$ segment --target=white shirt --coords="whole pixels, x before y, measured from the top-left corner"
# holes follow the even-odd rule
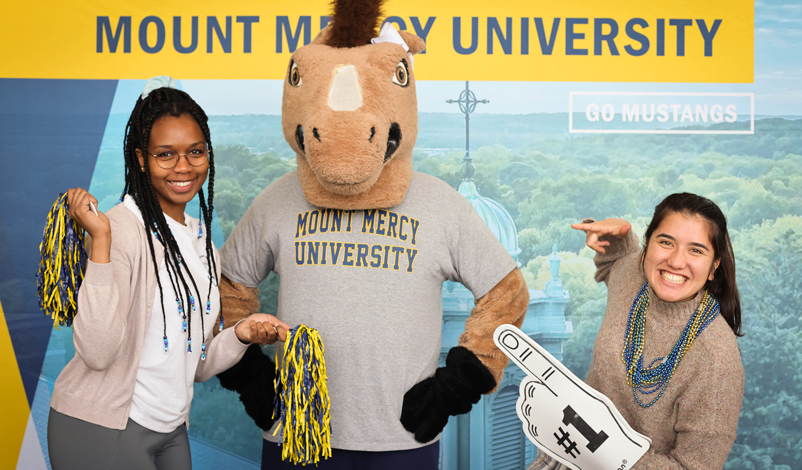
[[[213,329],[219,325],[220,297],[216,284],[212,289],[210,314],[205,313],[210,280],[205,246],[207,233],[204,226],[203,236],[198,239],[198,220],[184,213],[184,225],[164,215],[183,257],[181,267],[185,279],[195,300],[195,311],[192,310],[189,300],[185,299],[184,310],[187,316],[188,332],[183,331],[183,318],[179,313],[174,290],[163,259],[160,265],[159,273],[164,303],[164,316],[159,301],[160,297],[157,285],[151,317],[144,340],[130,414],[132,420],[150,430],[163,433],[171,432],[185,421],[193,395],[194,376],[200,359],[204,331],[207,344],[213,338]],[[132,198],[126,194],[124,204],[142,220],[141,213]],[[191,353],[187,352],[187,332],[191,333]],[[196,293],[187,274],[188,269],[198,288]],[[169,351],[164,352],[165,325]],[[183,285],[177,284],[178,289],[183,293]],[[215,255],[218,250],[212,246]]]

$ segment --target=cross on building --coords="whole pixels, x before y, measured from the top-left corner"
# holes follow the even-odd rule
[[[489,100],[477,100],[474,92],[469,89],[469,82],[465,81],[465,89],[460,94],[459,99],[455,100],[450,99],[446,101],[448,104],[458,103],[461,111],[465,116],[465,127],[466,149],[463,166],[463,180],[467,181],[471,179],[475,170],[470,153],[470,139],[469,135],[470,123],[470,114],[474,112],[475,108],[478,103],[489,103]]]
[[[518,387],[527,374],[512,362],[506,367],[496,393],[482,397],[469,413],[450,420],[441,436],[440,470],[497,470],[513,468],[523,468],[535,459],[538,450],[521,431],[521,423],[516,413],[516,404],[520,394]],[[478,103],[488,103],[488,100],[477,100],[467,81],[458,100],[446,100],[447,103],[458,103],[465,118],[465,155],[462,166],[463,178],[457,190],[473,207],[492,233],[497,237],[511,257],[517,262],[521,250],[518,243],[518,234],[513,218],[501,204],[494,200],[480,195],[472,178],[476,169],[471,162],[469,128],[470,116]],[[530,300],[521,331],[544,347],[560,361],[563,357],[563,342],[571,336],[572,324],[565,320],[564,312],[569,300],[569,293],[555,284],[559,279],[552,279],[552,289],[547,293],[541,290],[529,290]],[[449,350],[458,344],[475,302],[473,293],[459,283],[445,281],[442,291],[443,322],[439,363],[444,366]],[[564,432],[564,437],[556,435],[557,446],[576,458],[580,452],[573,433]],[[557,278],[559,259],[555,252],[552,260],[552,277]],[[547,430],[542,439],[549,439]],[[538,429],[533,429],[533,434],[538,436]],[[504,442],[503,447],[495,444],[499,442]]]

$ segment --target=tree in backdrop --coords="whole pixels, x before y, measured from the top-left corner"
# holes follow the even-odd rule
[[[632,222],[635,233],[642,234],[656,204],[671,192],[690,191],[713,199],[727,215],[735,247],[744,316],[744,337],[739,340],[747,379],[738,437],[726,466],[726,470],[796,469],[802,456],[802,403],[798,392],[802,387],[802,328],[799,308],[802,303],[802,213],[802,120],[764,119],[756,121],[755,135],[601,135],[565,137],[563,125],[548,133],[530,135],[521,122],[529,117],[478,117],[472,122],[482,130],[472,133],[472,141],[484,146],[471,153],[477,170],[474,179],[481,195],[494,198],[510,212],[517,225],[523,270],[530,288],[541,289],[548,273],[546,258],[556,242],[562,260],[560,277],[572,296],[565,314],[574,325],[574,334],[565,344],[564,362],[580,377],[585,377],[606,302],[606,287],[593,281],[592,253],[584,247],[584,236],[568,225],[583,218],[622,217]],[[282,175],[295,168],[295,159],[255,134],[260,127],[225,121],[228,117],[213,118],[217,157],[216,204],[223,233],[226,238],[257,194]],[[190,429],[190,434],[230,450],[240,448],[245,435],[255,443],[240,455],[258,456],[260,435],[234,396],[213,381],[196,387],[192,424],[198,423],[204,407],[226,417]],[[414,169],[441,178],[456,189],[462,178],[462,150],[422,151],[422,147],[461,147],[459,139],[448,145],[440,143],[442,136],[462,132],[459,119],[434,119],[422,114],[417,149],[413,155]],[[279,278],[273,274],[259,287],[263,312],[275,314]],[[532,123],[547,129],[553,118],[542,120],[540,115]],[[255,143],[249,147],[219,144],[237,141]]]
[[[759,469],[788,470],[797,469],[802,458],[802,398],[799,392],[802,388],[802,328],[799,307],[802,303],[802,216],[785,216],[742,231],[733,242],[737,258],[738,282],[742,297],[744,337],[739,340],[746,375],[744,399],[736,442],[726,466],[727,470],[746,470]]]

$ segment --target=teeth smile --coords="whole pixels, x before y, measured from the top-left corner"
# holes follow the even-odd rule
[[[175,186],[181,187],[185,187],[189,186],[192,182],[193,181],[183,181],[179,182],[175,181],[171,181],[170,183]]]
[[[660,274],[663,279],[670,283],[675,284],[683,284],[687,278],[685,276],[669,273],[665,271],[661,271]]]

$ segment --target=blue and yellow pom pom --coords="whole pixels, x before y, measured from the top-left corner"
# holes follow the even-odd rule
[[[282,460],[289,460],[294,464],[317,464],[321,458],[331,458],[330,402],[328,395],[323,343],[317,330],[300,325],[288,332],[284,347],[282,367],[277,360],[275,385],[277,392],[274,401],[274,417],[280,422],[273,435],[283,428],[281,443],[282,447]]]
[[[69,205],[65,194],[61,194],[48,213],[47,222],[43,232],[43,239],[40,245],[41,258],[37,275],[37,282],[39,305],[45,314],[52,317],[54,327],[71,326],[77,311],[77,293],[83,280],[87,261],[87,256],[84,246],[84,232],[76,222],[68,217]]]

